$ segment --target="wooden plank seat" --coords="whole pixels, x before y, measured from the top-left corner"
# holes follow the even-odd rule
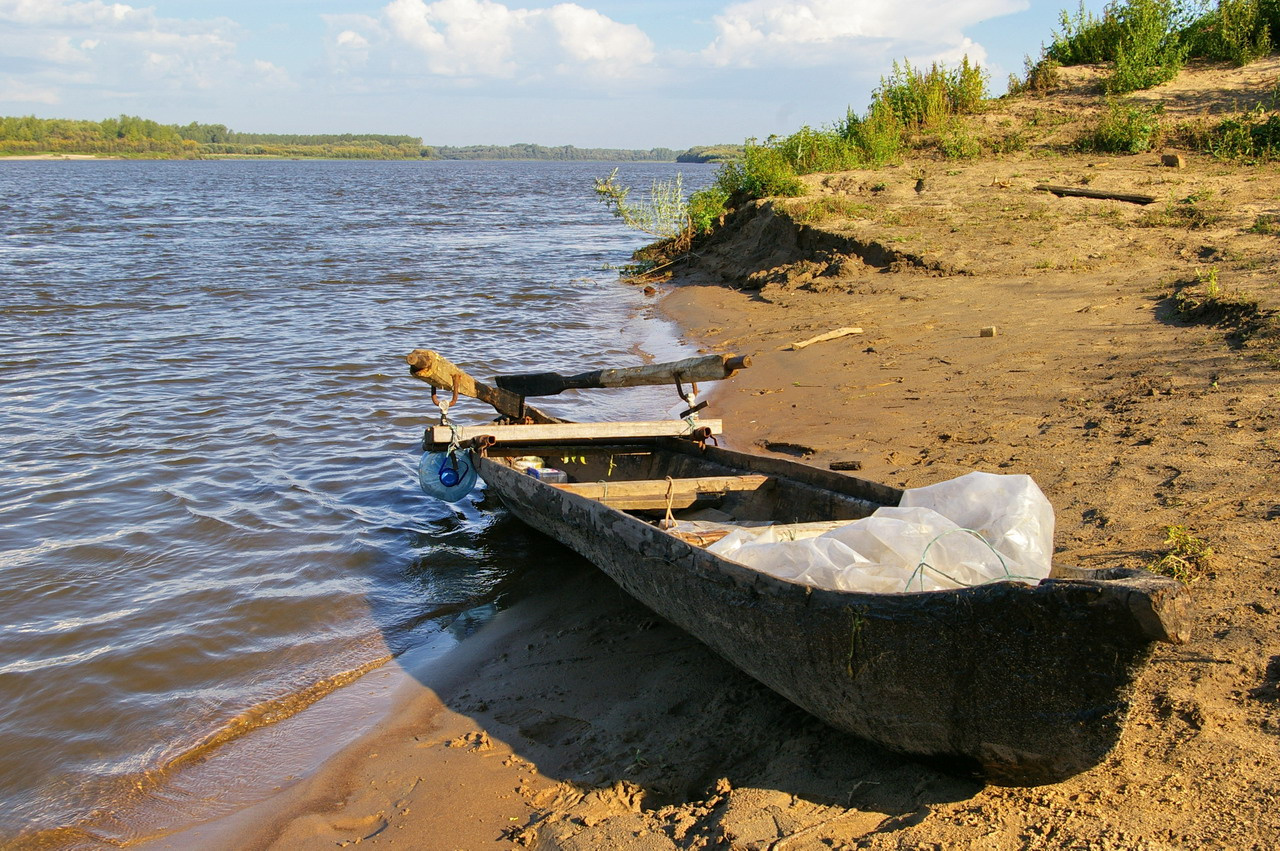
[[[558,484],[552,486],[602,503],[613,508],[630,511],[671,509],[676,510],[718,503],[727,493],[757,491],[772,481],[771,477],[760,475],[741,475],[737,476],[712,476],[695,478]]]

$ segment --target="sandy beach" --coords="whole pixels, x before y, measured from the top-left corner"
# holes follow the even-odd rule
[[[1280,175],[1273,166],[1228,165],[1188,155],[1182,168],[1162,167],[1159,153],[1120,157],[1025,152],[971,163],[918,162],[879,171],[809,176],[806,198],[760,202],[741,210],[661,288],[662,310],[708,350],[751,355],[755,365],[715,391],[710,414],[724,417],[731,447],[793,456],[817,466],[856,461],[863,477],[909,488],[977,470],[1031,474],[1057,514],[1057,560],[1084,567],[1147,566],[1167,551],[1167,527],[1183,525],[1214,548],[1210,569],[1194,577],[1194,638],[1186,647],[1161,645],[1135,693],[1125,739],[1103,764],[1066,782],[1037,788],[1002,788],[949,774],[833,731],[748,678],[635,602],[586,564],[498,617],[454,654],[446,669],[414,674],[391,718],[316,774],[205,836],[210,847],[316,849],[355,844],[403,848],[672,849],[981,848],[1271,848],[1280,843],[1280,579],[1276,368],[1264,331],[1277,305],[1277,238],[1254,224],[1280,211]],[[1219,291],[1256,301],[1249,324],[1218,316],[1199,322],[1175,296],[1202,292],[1211,272]],[[1043,183],[1157,195],[1156,205],[1058,196],[1035,188]],[[1193,227],[1167,213],[1188,197],[1212,215]],[[793,351],[790,344],[845,325],[863,332]],[[1054,103],[1027,101],[1026,110],[1080,111],[1066,95]],[[1187,78],[1171,84],[1171,104],[1189,91]],[[816,208],[841,211],[814,222]]]

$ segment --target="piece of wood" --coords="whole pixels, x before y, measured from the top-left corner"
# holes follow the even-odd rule
[[[448,443],[455,432],[460,441],[482,436],[493,437],[497,443],[531,443],[629,439],[659,437],[679,437],[690,433],[690,425],[682,420],[663,420],[659,421],[582,423],[559,422],[552,424],[522,425],[487,425],[459,427],[453,430],[446,426],[433,426],[430,435],[431,442]],[[722,421],[717,419],[699,420],[697,427],[710,429],[710,434],[722,434]]]
[[[693,532],[673,530],[668,532],[688,544],[702,548],[706,547],[721,540],[731,532],[727,529],[718,529],[701,532]]]
[[[1154,196],[1139,194],[1113,192],[1081,188],[1042,184],[1035,187],[1038,191],[1047,191],[1059,196],[1085,197],[1094,199],[1115,200],[1143,205],[1154,203],[1158,199]]]
[[[816,343],[828,341],[851,335],[863,334],[862,327],[847,326],[821,334],[803,341],[795,342],[791,344],[791,350],[800,350]]]
[[[568,389],[617,388],[636,386],[673,384],[678,380],[686,383],[721,380],[730,377],[738,370],[750,366],[750,358],[746,356],[733,356],[721,354],[690,358],[679,361],[622,368],[601,369],[568,376],[552,372],[496,376],[493,381],[500,388],[524,397],[556,395]]]
[[[1181,169],[1185,166],[1184,158],[1179,154],[1175,153],[1164,153],[1161,158],[1161,162],[1163,166],[1172,168]]]
[[[407,357],[411,375],[439,389],[451,392],[455,386],[461,395],[475,398],[492,406],[503,416],[515,419],[520,417],[522,399],[518,395],[483,384],[436,352],[424,349],[415,349]],[[562,423],[566,421],[524,404],[523,414],[536,423]]]
[[[551,484],[555,488],[573,493],[620,510],[665,510],[668,506],[673,510],[685,509],[698,505],[716,504],[726,493],[758,490],[772,480],[765,475],[742,475],[738,476],[713,476],[684,479],[605,482],[593,482],[562,484]]]

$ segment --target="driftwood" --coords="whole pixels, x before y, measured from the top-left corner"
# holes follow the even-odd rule
[[[850,326],[833,330],[816,336],[803,341],[793,342],[790,347],[793,350],[800,350],[816,343],[828,341],[851,335],[862,334],[864,330],[860,327],[854,327]]]
[[[536,423],[561,423],[566,421],[524,404],[521,397],[513,393],[481,383],[436,352],[424,349],[415,349],[406,358],[413,376],[439,389],[451,392],[455,388],[462,395],[477,399],[494,407],[498,414],[518,420],[522,414]]]
[[[1158,199],[1154,196],[1140,194],[1122,193],[1071,187],[1042,184],[1035,186],[1036,190],[1051,192],[1056,195],[1108,200],[1115,200],[1143,205],[1154,203]]]
[[[603,369],[567,376],[552,372],[542,373],[497,376],[493,380],[498,387],[525,397],[556,395],[568,389],[616,388],[638,386],[672,384],[678,380],[683,382],[716,381],[730,377],[738,370],[750,366],[750,358],[745,356],[709,355],[679,361],[633,367]]]

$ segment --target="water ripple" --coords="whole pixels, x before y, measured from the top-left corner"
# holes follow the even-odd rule
[[[0,502],[0,741],[0,844],[17,833],[77,825],[74,834],[130,839],[130,827],[82,822],[103,800],[157,783],[165,771],[249,728],[289,714],[379,660],[427,641],[464,608],[497,598],[515,577],[563,555],[504,516],[431,501],[415,488],[416,442],[431,411],[426,387],[409,378],[402,358],[413,347],[436,347],[481,376],[536,369],[574,371],[634,360],[636,348],[668,345],[644,318],[644,296],[614,282],[602,264],[626,262],[637,242],[593,201],[591,183],[606,167],[590,164],[26,162],[0,164]],[[636,390],[590,413],[582,394],[567,394],[548,405],[570,416],[651,417],[670,408],[668,394]],[[675,169],[639,164],[621,169],[639,186]],[[458,407],[460,417],[492,415],[471,402]]]

